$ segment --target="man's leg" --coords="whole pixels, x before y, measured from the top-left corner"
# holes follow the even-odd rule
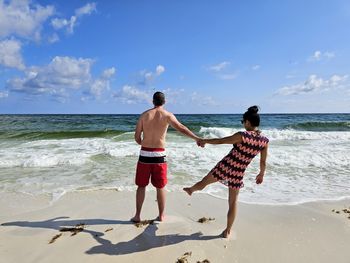
[[[229,209],[227,215],[227,226],[225,230],[223,232],[223,237],[227,238],[230,235],[231,229],[235,219],[237,210],[237,201],[238,197],[239,189],[233,189],[229,187],[229,196],[228,201]]]
[[[139,186],[136,193],[136,211],[135,215],[131,220],[135,222],[137,222],[141,221],[141,217],[140,216],[142,207],[145,197],[145,193],[146,187],[141,187]]]
[[[164,163],[160,163],[152,165],[152,173],[151,180],[152,184],[157,190],[157,199],[159,212],[158,219],[156,220],[163,221],[164,221],[165,217],[164,212],[165,208],[166,196],[166,192],[165,187],[167,183],[167,164],[165,161]]]
[[[163,221],[164,219],[165,202],[166,198],[166,192],[164,188],[157,188],[157,199],[159,211],[159,221]]]
[[[198,191],[199,191],[203,189],[208,185],[212,183],[217,182],[217,180],[211,173],[206,176],[200,181],[195,184],[191,187],[183,188],[183,190],[187,192],[190,196],[193,192]]]

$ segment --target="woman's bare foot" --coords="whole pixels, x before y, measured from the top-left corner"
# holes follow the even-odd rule
[[[187,193],[187,194],[191,196],[193,192],[191,189],[192,188],[187,187],[182,189]]]

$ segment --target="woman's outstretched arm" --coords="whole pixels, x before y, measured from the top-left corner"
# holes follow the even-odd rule
[[[221,138],[207,139],[202,139],[199,141],[203,143],[203,144],[207,143],[212,144],[238,144],[242,142],[242,135],[238,132],[234,134],[233,135]]]

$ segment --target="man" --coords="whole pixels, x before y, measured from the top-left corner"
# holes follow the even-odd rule
[[[153,99],[154,108],[145,111],[140,117],[136,126],[135,133],[135,141],[142,146],[141,149],[136,171],[136,177],[135,181],[137,186],[138,186],[136,194],[136,211],[135,215],[131,220],[135,222],[141,222],[140,214],[145,197],[145,191],[150,179],[153,186],[157,188],[157,197],[159,212],[157,220],[162,221],[164,220],[165,199],[165,192],[164,188],[167,183],[167,164],[165,158],[165,138],[169,125],[183,134],[197,141],[200,139],[185,126],[179,122],[173,114],[165,110],[163,106],[165,103],[165,95],[161,92],[154,92]]]

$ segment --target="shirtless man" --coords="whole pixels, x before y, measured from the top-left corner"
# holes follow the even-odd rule
[[[165,139],[167,131],[169,125],[181,133],[197,141],[200,139],[185,126],[179,122],[173,114],[165,110],[163,106],[165,103],[165,95],[161,92],[156,92],[153,96],[153,100],[154,108],[145,111],[140,117],[136,126],[135,133],[135,140],[141,147],[139,159],[137,166],[135,183],[138,187],[136,194],[136,211],[135,215],[131,220],[134,222],[140,222],[140,215],[145,196],[145,191],[150,179],[153,186],[157,188],[157,197],[159,212],[157,220],[162,221],[164,220],[165,199],[165,192],[164,188],[167,183],[167,164],[165,158]]]

